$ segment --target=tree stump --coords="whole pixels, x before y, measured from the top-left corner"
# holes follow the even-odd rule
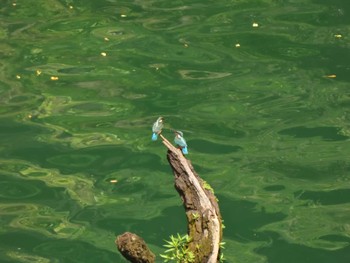
[[[129,232],[125,232],[125,233],[117,237],[116,241],[115,242],[121,254],[128,260],[133,263],[154,263],[155,261],[155,255],[150,251],[145,242],[143,239],[135,234]]]
[[[172,145],[165,137],[160,134],[163,144],[168,148],[167,157],[169,163],[173,171],[175,179],[175,187],[183,201],[188,223],[188,234],[191,238],[189,245],[189,249],[195,256],[194,263],[218,263],[220,254],[220,244],[222,237],[222,222],[217,200],[211,188],[208,184],[201,179],[194,170],[191,162],[184,157],[181,151]],[[125,249],[130,246],[120,246],[124,248],[123,253],[120,249],[119,238],[116,241],[119,251],[129,260],[125,255]],[[155,261],[129,261],[132,262],[145,262],[150,263]],[[134,243],[130,237],[124,241]],[[140,249],[148,249],[147,246],[140,245]]]

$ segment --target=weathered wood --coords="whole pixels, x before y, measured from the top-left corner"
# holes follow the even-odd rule
[[[124,234],[118,236],[115,242],[120,253],[128,260],[133,263],[154,263],[155,261],[155,255],[150,251],[145,242],[143,239],[135,234],[129,232],[125,232]]]
[[[216,197],[210,188],[206,187],[205,183],[197,174],[194,170],[189,160],[184,157],[180,149],[175,148],[164,136],[160,135],[163,141],[163,143],[168,149],[167,158],[175,176],[175,187],[183,200],[188,222],[188,233],[192,240],[189,245],[189,249],[195,254],[195,263],[214,263],[218,262],[219,256],[220,244],[222,237],[222,224],[221,217]]]
[[[184,157],[181,150],[173,146],[164,136],[160,134],[163,144],[168,148],[167,157],[174,174],[175,180],[175,187],[183,201],[188,223],[188,234],[191,238],[189,248],[195,256],[194,263],[215,263],[219,262],[220,244],[222,237],[222,222],[217,200],[211,188],[207,186],[205,182],[200,178],[194,170],[191,162]],[[134,263],[153,263],[155,260],[155,256],[148,248],[143,239],[134,234],[127,232],[117,238],[116,243],[119,250],[125,258]]]

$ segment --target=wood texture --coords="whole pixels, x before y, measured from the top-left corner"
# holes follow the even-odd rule
[[[129,261],[133,263],[154,263],[155,261],[155,255],[150,251],[145,242],[143,239],[135,234],[129,232],[125,232],[124,234],[118,236],[115,242],[120,253]]]
[[[188,234],[192,240],[189,245],[190,250],[195,254],[195,262],[202,263],[214,263],[218,262],[220,250],[220,244],[222,237],[222,226],[221,217],[216,197],[214,195],[211,188],[200,178],[194,170],[190,161],[185,158],[180,149],[175,148],[164,136],[160,135],[164,144],[168,148],[167,157],[174,174],[175,180],[175,187],[183,201],[188,223]]]
[[[219,262],[220,250],[220,244],[222,237],[222,221],[217,201],[212,189],[197,174],[194,170],[191,162],[184,157],[181,150],[173,146],[164,136],[160,134],[163,143],[167,148],[167,159],[173,171],[175,179],[175,187],[183,201],[188,223],[188,234],[191,238],[189,248],[195,256],[194,263],[215,263]],[[148,248],[142,239],[134,234],[127,232],[117,238],[116,243],[123,256],[131,262],[140,263],[153,263],[155,259],[154,255]]]

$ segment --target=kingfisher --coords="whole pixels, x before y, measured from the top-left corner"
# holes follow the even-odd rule
[[[183,154],[188,154],[187,145],[187,144],[184,138],[183,137],[183,133],[180,131],[175,131],[175,137],[174,141],[176,145],[177,144],[181,149]]]
[[[158,136],[162,131],[163,125],[163,117],[159,117],[153,125],[152,130],[153,134],[152,135],[152,140],[155,141],[157,140]]]

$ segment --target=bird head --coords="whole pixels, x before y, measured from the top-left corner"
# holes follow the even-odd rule
[[[182,137],[183,137],[183,133],[180,131],[174,131],[176,135],[178,135]]]

